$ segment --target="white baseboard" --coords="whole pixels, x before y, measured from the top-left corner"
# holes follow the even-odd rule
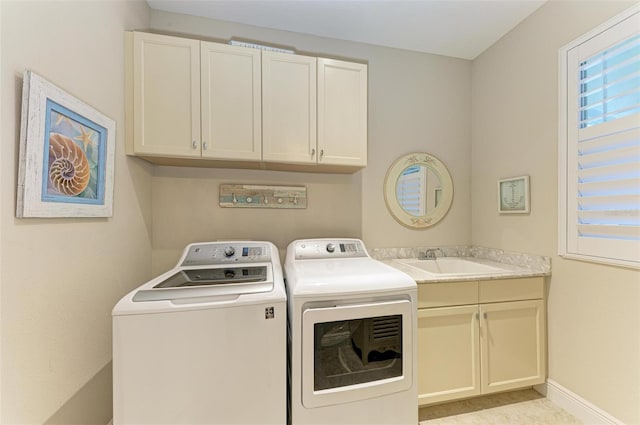
[[[548,399],[581,421],[586,425],[624,425],[622,422],[598,407],[549,378],[546,383],[534,387],[535,390],[542,394]]]

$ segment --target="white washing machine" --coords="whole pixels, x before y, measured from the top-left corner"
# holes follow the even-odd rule
[[[176,267],[134,290],[119,301],[113,310],[113,359],[114,425],[171,424],[191,425],[202,424],[284,424],[286,420],[286,292],[277,248],[269,242],[234,242],[193,243],[186,247]]]
[[[414,425],[418,423],[416,352],[417,298],[417,285],[409,276],[369,257],[362,241],[355,239],[311,239],[294,241],[288,247],[285,264],[285,270],[288,299],[290,351],[289,379],[290,391],[289,423],[295,425],[318,424],[347,425],[371,425],[375,424]]]

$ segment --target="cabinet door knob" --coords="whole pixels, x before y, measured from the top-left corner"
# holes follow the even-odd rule
[[[322,148],[320,151],[320,158],[322,158],[324,154],[324,150]]]
[[[314,157],[316,152],[316,150],[314,147],[311,152],[311,157]]]
[[[207,142],[203,142],[203,150],[207,150],[208,144],[207,146]]]
[[[194,140],[192,142],[192,147],[193,149],[197,149],[197,142],[198,141]]]
[[[487,316],[487,312],[484,312],[483,314],[483,318],[486,319],[487,319],[488,315]]]

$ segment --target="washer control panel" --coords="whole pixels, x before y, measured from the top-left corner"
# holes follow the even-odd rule
[[[271,260],[269,245],[263,243],[241,242],[211,242],[213,243],[193,244],[188,246],[187,251],[180,266],[190,266],[209,265],[233,263],[245,263],[268,262]]]
[[[316,239],[312,240],[305,240],[297,241],[295,247],[295,259],[314,259],[343,258],[368,257],[362,241],[355,239],[332,240],[328,239]]]

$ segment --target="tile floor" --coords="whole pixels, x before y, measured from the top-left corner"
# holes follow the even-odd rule
[[[583,423],[532,389],[523,390],[481,397],[438,405],[425,407],[419,410],[419,425],[579,425]]]

